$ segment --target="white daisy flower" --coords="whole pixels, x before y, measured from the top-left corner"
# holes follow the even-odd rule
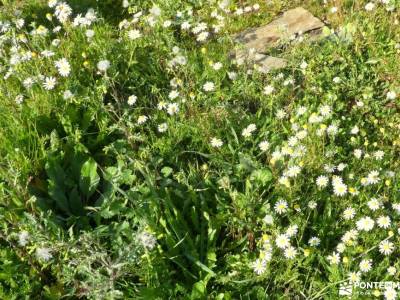
[[[165,20],[163,23],[163,27],[166,28],[170,27],[172,25],[172,21],[170,20]]]
[[[64,2],[60,2],[55,8],[55,15],[57,18],[61,23],[65,23],[68,19],[71,14],[72,14],[72,10],[70,6]]]
[[[309,201],[308,203],[308,207],[311,209],[315,209],[317,206],[317,202],[313,201]]]
[[[297,254],[297,250],[292,246],[287,247],[284,251],[284,256],[288,259],[293,259]]]
[[[397,271],[395,267],[393,266],[391,266],[387,268],[387,271],[389,275],[393,276],[395,275]]]
[[[380,150],[376,151],[375,150],[374,154],[373,154],[376,160],[382,160],[384,156],[384,151]]]
[[[294,178],[298,176],[301,172],[301,168],[298,166],[293,166],[289,167],[289,168],[286,173],[286,176],[290,177],[294,177]]]
[[[174,103],[169,103],[171,104],[168,104],[167,108],[167,112],[169,115],[173,115],[179,112],[179,108],[178,104]]]
[[[178,96],[179,98],[179,92],[176,90],[172,90],[169,94],[168,96],[170,100],[173,100],[177,98]]]
[[[158,6],[154,4],[152,8],[149,10],[150,14],[156,17],[157,17],[161,15],[161,10],[159,6],[158,8]]]
[[[274,88],[272,85],[268,85],[264,87],[264,95],[269,95],[273,93],[275,89]]]
[[[333,183],[333,190],[335,195],[338,196],[342,196],[346,195],[347,191],[347,185],[341,182],[335,182],[337,183]]]
[[[133,95],[129,96],[127,101],[128,105],[129,105],[131,106],[135,104],[137,100],[137,96]]]
[[[24,100],[24,96],[22,95],[17,95],[15,99],[15,101],[18,105],[22,103]]]
[[[258,145],[261,151],[267,151],[269,149],[270,145],[268,141],[263,141],[258,144],[260,145]]]
[[[355,149],[353,153],[354,153],[354,156],[358,159],[360,159],[362,155],[362,150],[360,149]]]
[[[301,106],[299,107],[298,107],[296,112],[297,116],[301,116],[305,114],[307,112],[307,108],[305,106]]]
[[[56,78],[49,76],[51,77],[45,77],[44,80],[43,85],[46,90],[50,90],[54,89],[54,88],[56,84]]]
[[[385,291],[383,293],[385,300],[393,300],[397,299],[397,297],[398,293],[396,289],[395,289],[391,286],[387,286],[385,289]]]
[[[370,271],[372,268],[372,260],[370,259],[365,259],[361,261],[359,265],[360,269],[360,271],[364,273]]]
[[[333,252],[331,256],[330,254],[327,258],[330,264],[332,265],[336,265],[340,263],[340,254],[336,252]]]
[[[288,114],[284,111],[286,110],[280,109],[276,112],[276,115],[277,119],[281,120],[284,119],[287,115]]]
[[[274,209],[278,214],[282,214],[286,212],[288,208],[288,205],[286,201],[284,200],[280,200],[275,204]]]
[[[191,24],[187,21],[183,22],[181,25],[181,29],[184,30],[189,30],[191,28]]]
[[[374,220],[367,216],[360,219],[356,222],[356,226],[358,230],[369,231],[373,229],[375,223]]]
[[[137,239],[143,247],[149,250],[151,250],[156,246],[157,242],[156,238],[150,233],[145,231],[142,231],[137,237]]]
[[[375,170],[371,171],[367,176],[367,183],[370,184],[375,184],[379,182],[380,180],[379,176],[379,172]]]
[[[361,279],[361,273],[359,272],[350,272],[348,276],[349,281],[352,283],[359,282]]]
[[[321,106],[319,110],[321,115],[325,117],[330,116],[332,111],[331,107],[327,105],[322,105],[324,106]]]
[[[341,164],[338,164],[336,168],[339,172],[344,170],[346,168],[347,164],[343,163],[339,163]]]
[[[377,220],[378,227],[386,229],[390,227],[391,223],[390,217],[386,216],[380,216]]]
[[[212,137],[210,144],[211,142],[211,146],[215,148],[219,148],[223,145],[223,141],[220,139],[214,137],[213,139]]]
[[[353,127],[350,132],[352,135],[357,135],[359,132],[360,131],[358,126],[357,125]]]
[[[331,126],[330,124],[326,130],[328,134],[332,135],[336,135],[338,132],[338,128],[335,124],[331,124]]]
[[[392,207],[397,213],[398,214],[400,214],[400,203],[394,203],[393,202]]]
[[[35,82],[33,78],[31,77],[26,78],[23,82],[23,84],[26,89],[30,89],[33,85]]]
[[[137,124],[138,124],[140,125],[145,123],[148,119],[148,117],[144,115],[140,115],[142,116],[139,116],[137,120]]]
[[[63,99],[66,100],[67,100],[73,97],[75,95],[69,90],[65,90],[63,94]]]
[[[323,188],[327,186],[329,182],[329,178],[326,176],[320,175],[322,176],[319,176],[316,180],[316,184],[319,188]]]
[[[397,96],[396,92],[392,91],[388,91],[390,92],[387,92],[386,96],[388,100],[395,100]]]
[[[297,234],[298,230],[298,225],[292,225],[288,227],[285,234],[287,235],[285,236],[291,237]]]
[[[300,65],[300,68],[304,70],[305,69],[309,66],[308,65],[304,60]]]
[[[358,231],[353,229],[348,231],[342,236],[341,240],[342,242],[347,243],[351,241],[351,240],[355,240],[356,239],[358,235]]]
[[[311,237],[308,242],[309,245],[313,247],[315,247],[319,245],[320,243],[320,239],[317,237]]]
[[[275,243],[278,248],[284,249],[290,246],[290,242],[289,237],[285,234],[280,234],[276,236]]]
[[[56,54],[52,51],[48,50],[45,50],[41,52],[41,55],[44,57],[48,58],[53,56]]]
[[[255,124],[249,124],[244,130],[243,128],[242,135],[242,136],[246,138],[251,136],[252,134],[257,128]]]
[[[324,166],[324,170],[328,173],[333,173],[335,171],[336,167],[332,165],[328,164],[325,164]],[[332,184],[334,181],[335,180],[332,180]]]
[[[213,82],[207,81],[209,82],[206,82],[203,86],[203,90],[207,92],[210,92],[215,90],[215,86]]]
[[[168,127],[167,123],[161,123],[163,124],[159,124],[158,127],[158,132],[162,133],[167,131]]]
[[[160,101],[157,105],[157,109],[160,110],[162,110],[168,107],[167,106],[168,104],[164,101]]]
[[[375,198],[371,198],[371,200],[367,202],[368,207],[373,211],[374,211],[378,210],[381,206],[381,204],[379,200]]]
[[[354,208],[350,207],[349,207],[345,209],[343,213],[343,217],[345,220],[349,220],[353,219],[355,215],[355,211]]]
[[[213,67],[213,69],[217,71],[221,69],[223,66],[224,65],[220,62],[216,62],[218,63],[214,63],[212,67]]]
[[[51,9],[52,8],[56,6],[58,2],[58,0],[50,0],[48,1],[48,5]]]
[[[268,214],[263,218],[263,221],[265,224],[272,225],[274,221],[273,220],[273,216]]]
[[[129,30],[127,33],[127,35],[130,40],[134,40],[138,39],[143,36],[142,35],[140,31],[136,29],[132,29],[134,30]]]
[[[235,72],[229,72],[227,73],[230,80],[234,80],[237,79],[238,74]]]
[[[103,72],[107,71],[107,70],[110,66],[110,61],[106,60],[102,60],[98,62],[97,67],[99,71]]]
[[[69,62],[64,58],[61,59],[56,61],[55,64],[56,67],[58,71],[61,76],[66,77],[70,74],[71,70],[71,68]]]
[[[209,32],[205,31],[202,32],[198,34],[196,39],[198,42],[202,42],[206,41],[209,36]]]
[[[336,248],[336,249],[339,253],[343,253],[345,250],[345,244],[343,243],[339,243]]]
[[[266,261],[259,259],[257,259],[252,265],[254,272],[258,275],[259,275],[263,274],[266,270]]]
[[[89,29],[87,30],[86,30],[85,34],[88,39],[90,39],[94,37],[95,33],[95,31],[90,29]]]
[[[366,11],[371,11],[375,8],[375,4],[371,2],[370,2],[366,4],[364,8],[365,8]]]
[[[393,243],[387,240],[383,240],[385,241],[380,242],[379,246],[379,250],[381,254],[387,255],[391,254],[394,250],[394,248],[395,248]]]

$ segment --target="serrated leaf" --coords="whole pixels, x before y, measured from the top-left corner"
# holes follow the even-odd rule
[[[173,170],[172,168],[165,166],[167,167],[163,167],[161,170],[161,174],[162,173],[164,177],[167,177],[172,174]]]
[[[253,171],[250,177],[250,179],[257,182],[263,184],[261,185],[265,185],[268,183],[273,179],[272,172],[268,169],[260,169]]]

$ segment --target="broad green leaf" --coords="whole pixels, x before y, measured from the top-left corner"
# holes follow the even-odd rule
[[[91,158],[90,158],[82,165],[81,172],[81,177],[79,182],[79,186],[82,193],[88,198],[94,193],[99,183],[100,179],[100,177],[97,172],[97,163]]]
[[[56,205],[66,213],[70,213],[69,205],[68,204],[68,200],[62,187],[63,186],[58,185],[55,181],[50,179],[49,181],[48,179],[48,192],[51,198],[55,201]]]
[[[65,178],[66,178],[65,173],[63,169],[59,164],[56,157],[50,157],[48,162],[46,163],[45,168],[47,175],[51,181],[52,180],[57,185],[64,186]]]
[[[81,199],[80,195],[79,195],[77,187],[74,187],[72,191],[69,195],[69,205],[71,212],[75,215],[80,215],[80,216],[84,215],[84,210]]]
[[[194,283],[191,295],[191,299],[203,299],[206,295],[206,288],[205,284],[201,281]]]

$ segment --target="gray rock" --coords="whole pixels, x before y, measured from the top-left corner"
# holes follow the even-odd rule
[[[257,70],[263,73],[266,73],[272,70],[286,67],[288,62],[285,59],[266,55],[264,55],[264,57],[256,62],[257,68]]]
[[[278,45],[287,41],[297,34],[304,33],[320,29],[325,25],[319,19],[315,17],[308,11],[301,7],[299,7],[285,12],[282,16],[268,24],[257,28],[249,29],[235,36],[235,41],[241,44],[248,49],[254,49],[258,52],[263,53],[267,48],[279,46]]]
[[[238,51],[236,54],[236,60],[241,64],[245,63],[249,65],[253,65],[256,70],[263,73],[266,73],[272,70],[277,69],[284,68],[288,63],[286,59],[270,56],[265,54],[259,53],[252,51]]]
[[[287,11],[281,16],[268,24],[260,27],[246,30],[234,36],[234,40],[240,45],[235,53],[236,59],[242,62],[252,62],[259,66],[258,70],[265,72],[284,67],[288,64],[285,59],[268,56],[264,54],[268,48],[276,47],[283,44],[287,43],[297,35],[307,33],[313,33],[315,38],[319,35],[322,30],[324,23],[302,7],[298,7]]]

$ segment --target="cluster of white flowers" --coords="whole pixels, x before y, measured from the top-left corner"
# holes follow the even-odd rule
[[[256,131],[257,128],[255,124],[251,124],[249,125],[245,128],[244,128],[242,132],[242,136],[246,138],[250,137],[254,131]]]
[[[268,236],[264,235],[262,239],[262,244],[260,254],[259,253],[259,258],[254,262],[253,262],[252,266],[256,274],[260,275],[266,272],[268,262],[271,261],[272,257],[273,247],[271,241]]]
[[[64,2],[60,2],[60,3],[55,4],[55,15],[60,22],[63,23],[67,22],[72,13],[72,9],[68,4]],[[54,3],[54,1],[50,1],[53,3]],[[50,3],[49,4],[50,6]]]
[[[95,12],[94,9],[89,9],[85,15],[83,16],[80,14],[79,14],[74,18],[73,25],[77,27],[79,26],[82,27],[87,27],[97,20],[97,17]]]
[[[51,249],[43,247],[36,249],[36,256],[38,260],[46,262],[52,259],[53,257],[52,252],[51,254]]]
[[[137,238],[141,245],[145,248],[149,250],[151,250],[156,246],[157,242],[156,238],[150,233],[146,231],[141,231],[143,232],[139,233]]]

